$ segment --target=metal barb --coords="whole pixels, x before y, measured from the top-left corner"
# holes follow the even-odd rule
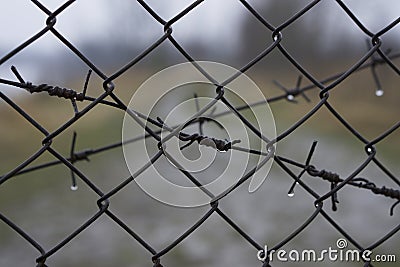
[[[313,141],[313,142],[308,153],[303,170],[302,171],[297,177],[297,178],[299,181],[301,177],[307,169],[311,161],[311,159],[314,153],[318,142],[317,141]],[[298,181],[294,181],[291,186],[287,194],[289,195],[287,196],[293,196],[294,194],[295,187],[298,183]]]
[[[75,149],[77,134],[74,130],[73,134],[70,151],[70,160],[71,164],[74,164],[76,161],[75,153]],[[74,192],[77,188],[77,186],[75,174],[73,170],[71,169],[70,169],[72,185],[71,183],[71,188]]]
[[[15,66],[13,66],[15,65],[11,66],[11,69],[13,73],[16,77],[20,83],[25,83],[24,79],[22,77]]]
[[[394,210],[397,205],[400,204],[400,200],[399,200],[393,204],[390,209],[390,216],[393,216],[394,214]]]

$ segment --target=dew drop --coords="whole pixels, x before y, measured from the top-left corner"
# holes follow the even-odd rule
[[[289,94],[288,96],[287,94],[287,99],[290,101],[294,100],[294,96]]]
[[[73,191],[76,191],[78,188],[78,186],[76,185],[71,185],[70,189]]]
[[[288,197],[292,198],[293,196],[294,198],[295,193],[293,192],[289,192],[288,195]]]
[[[381,89],[379,88],[375,91],[375,95],[379,97],[383,95],[384,93],[385,92]]]

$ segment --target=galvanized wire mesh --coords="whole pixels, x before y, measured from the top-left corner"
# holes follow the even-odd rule
[[[301,87],[301,77],[293,89],[286,88],[280,84],[275,83],[283,90],[283,94],[268,99],[269,103],[288,100],[288,104],[300,97],[310,101],[306,93],[317,93],[320,100],[298,121],[271,140],[265,137],[247,120],[240,114],[250,106],[234,107],[224,96],[224,84],[235,79],[235,74],[224,83],[216,85],[215,99],[223,102],[231,109],[230,113],[242,120],[256,135],[266,143],[267,153],[249,149],[245,152],[263,156],[266,160],[273,157],[276,163],[294,182],[288,193],[293,191],[295,185],[303,187],[314,200],[315,210],[303,224],[296,226],[296,230],[288,235],[267,252],[282,248],[304,230],[309,227],[316,218],[321,217],[361,252],[367,250],[374,250],[391,238],[395,238],[400,228],[400,224],[375,242],[366,246],[357,241],[352,234],[341,227],[327,211],[330,201],[332,210],[338,210],[338,194],[345,187],[355,190],[364,189],[380,196],[393,199],[394,203],[390,210],[392,215],[395,207],[400,201],[400,179],[379,160],[376,145],[397,131],[400,125],[400,121],[372,139],[368,139],[345,119],[329,101],[330,96],[335,93],[335,88],[347,78],[357,72],[372,70],[371,74],[380,89],[379,78],[375,70],[378,66],[386,65],[398,75],[400,71],[395,62],[399,55],[382,50],[382,38],[400,23],[400,17],[377,32],[371,32],[341,0],[335,1],[351,20],[363,33],[370,44],[369,49],[350,67],[321,80],[314,77],[285,47],[282,41],[286,39],[285,31],[289,26],[318,6],[321,1],[313,1],[281,24],[275,27],[245,0],[239,0],[240,4],[269,31],[272,38],[263,51],[254,58],[248,60],[239,72],[246,73],[273,51],[277,51],[293,65],[310,84]],[[51,247],[46,247],[6,215],[0,212],[0,218],[16,235],[21,237],[40,254],[36,259],[37,266],[47,266],[45,262],[57,252],[62,253],[64,247],[99,219],[105,216],[109,218],[148,251],[154,266],[161,266],[161,259],[188,238],[212,216],[217,216],[233,228],[256,252],[263,249],[263,245],[247,233],[224,212],[219,208],[219,204],[232,194],[258,171],[259,166],[253,167],[231,187],[218,196],[204,190],[210,199],[209,210],[189,228],[163,248],[158,250],[118,217],[110,208],[111,198],[134,181],[145,169],[161,158],[166,156],[160,135],[164,122],[160,119],[143,116],[132,116],[138,120],[150,124],[156,128],[145,127],[146,135],[130,140],[132,142],[146,138],[152,138],[157,141],[159,151],[146,166],[110,190],[104,191],[94,183],[95,178],[85,174],[73,164],[79,161],[88,160],[92,155],[122,146],[122,142],[104,145],[103,147],[75,151],[76,136],[74,132],[70,155],[64,155],[53,148],[52,140],[61,135],[89,112],[96,112],[95,107],[104,105],[123,111],[128,111],[127,105],[115,92],[114,80],[123,75],[166,41],[172,44],[187,61],[196,64],[195,60],[173,36],[174,24],[186,16],[190,16],[190,12],[202,4],[201,0],[195,1],[167,22],[143,0],[137,1],[146,11],[163,29],[163,34],[152,44],[126,64],[110,75],[104,73],[63,35],[57,29],[57,17],[70,7],[74,0],[67,1],[53,12],[36,0],[32,0],[34,4],[47,15],[46,26],[16,48],[1,57],[0,65],[7,65],[10,60],[46,34],[50,35],[57,39],[90,69],[82,92],[49,84],[33,84],[25,80],[15,67],[11,67],[17,81],[0,78],[1,85],[21,88],[32,94],[41,94],[45,97],[57,97],[62,101],[71,101],[74,113],[73,117],[67,120],[56,130],[50,132],[14,101],[0,90],[1,103],[21,115],[21,119],[25,120],[43,135],[42,147],[20,164],[0,177],[0,186],[10,179],[52,166],[61,164],[70,170],[74,187],[77,179],[82,182],[98,196],[97,203],[98,211],[73,232],[66,236],[57,244]],[[355,166],[352,173],[345,178],[337,174],[341,170],[325,170],[312,164],[312,156],[316,148],[316,141],[312,145],[305,162],[300,162],[285,156],[274,153],[273,145],[288,137],[322,109],[329,111],[353,136],[355,140],[364,144],[365,150],[364,160],[359,166]],[[389,185],[381,186],[357,175],[372,164],[381,170]],[[331,190],[321,195],[305,182],[305,175],[319,178],[331,185]],[[104,92],[96,97],[89,96],[87,88],[92,73],[102,79]],[[201,134],[201,125],[197,134],[188,134],[183,130],[176,135],[181,141],[189,143],[198,142],[207,138]],[[241,149],[232,141],[225,141],[212,138],[218,151],[227,151],[231,149]],[[33,164],[36,159],[47,153],[51,154],[56,160],[38,165]],[[194,184],[201,188],[202,184],[189,172],[182,170],[182,174]],[[192,124],[204,124],[199,112]],[[87,104],[83,109],[79,110],[77,101]],[[228,113],[213,113],[215,119]],[[268,256],[261,266],[270,266]],[[264,105],[264,101],[250,104],[251,106]],[[372,266],[371,262],[366,261],[364,266]],[[207,76],[200,66],[195,66]],[[298,175],[292,169],[297,167]],[[136,110],[129,110],[133,115]],[[210,82],[215,83],[210,76]]]

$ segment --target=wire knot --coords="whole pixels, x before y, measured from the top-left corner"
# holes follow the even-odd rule
[[[387,188],[384,186],[381,188],[375,187],[371,189],[372,192],[376,194],[380,194],[391,198],[398,199],[400,200],[400,191],[391,188]]]
[[[205,136],[197,134],[189,135],[190,136],[185,136],[181,134],[179,137],[182,141],[190,141],[190,142],[181,147],[181,150],[189,146],[194,142],[197,141],[199,144],[217,149],[219,151],[226,152],[233,147],[231,146],[233,145],[241,142],[241,140],[235,140],[231,141],[223,140],[212,137]]]
[[[74,99],[79,101],[83,101],[85,96],[83,93],[78,93],[74,90],[66,88],[62,88],[58,86],[53,86],[46,84],[34,85],[30,82],[26,82],[26,90],[28,90],[31,94],[34,93],[46,92],[51,96],[56,96],[60,98],[70,99]]]
[[[320,177],[325,180],[329,181],[333,183],[338,183],[342,181],[337,173],[331,172],[324,170],[318,170],[313,166],[311,165],[306,168],[308,174],[315,177]]]
[[[42,257],[41,257],[36,260],[37,264],[36,267],[49,267],[45,264],[46,258]]]
[[[158,258],[154,260],[153,261],[154,264],[153,267],[163,267],[160,262],[160,259]]]
[[[74,153],[72,157],[73,162],[74,162],[82,160],[90,161],[88,156],[92,153],[92,150],[88,149],[89,150],[86,150],[79,152]]]

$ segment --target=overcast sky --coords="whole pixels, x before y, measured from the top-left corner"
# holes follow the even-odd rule
[[[129,40],[135,36],[144,41],[159,36],[162,29],[134,0],[78,0],[58,17],[56,28],[76,42],[85,42],[92,39],[107,39],[118,31],[114,26],[118,22],[122,31],[129,27],[133,35],[125,37]],[[237,28],[241,22],[240,18],[247,12],[237,0],[206,0],[188,16],[174,26],[174,33],[178,38],[195,39],[201,40],[218,36],[229,38],[235,41]],[[26,0],[3,1],[1,8],[3,13],[0,17],[1,42],[0,46],[4,49],[11,49],[41,29],[45,23],[46,15],[30,1]],[[400,0],[377,0],[373,1],[365,0],[346,0],[345,3],[356,13],[360,20],[373,30],[378,30],[400,16]],[[194,1],[182,0],[147,0],[146,2],[156,10],[166,21]],[[49,52],[57,46],[54,38],[45,38],[39,42],[41,50]],[[55,9],[65,1],[55,0],[41,0],[43,4],[51,10]],[[341,12],[339,8],[332,9],[327,19],[328,23],[341,23],[335,20],[335,13]],[[250,3],[256,7],[266,0],[249,0]],[[229,28],[221,29],[215,25],[230,24]],[[133,23],[142,27],[136,30],[132,27]]]
[[[56,29],[60,31],[67,39],[77,46],[93,41],[101,43],[114,42],[125,44],[133,44],[145,48],[161,36],[163,30],[161,25],[157,22],[134,0],[78,0],[57,17]],[[217,40],[229,40],[228,47],[225,42],[224,50],[235,49],[240,40],[240,26],[244,18],[249,15],[248,11],[242,6],[238,0],[206,0],[197,7],[189,14],[173,25],[173,35],[179,41],[185,42],[204,43],[218,46]],[[1,34],[0,45],[0,57],[14,48],[45,27],[46,15],[29,0],[23,0],[11,1],[3,1],[1,6],[0,27]],[[346,4],[370,30],[377,31],[400,16],[400,0],[343,0]],[[318,5],[320,9],[325,5],[330,7],[328,12],[323,12],[327,26],[345,36],[354,31],[360,31],[355,27],[349,27],[349,21],[343,22],[337,18],[338,13],[344,13],[333,0],[323,0]],[[149,0],[145,1],[165,20],[169,20],[186,7],[195,1],[192,0]],[[65,49],[53,35],[47,34],[27,49],[22,54],[37,53],[45,54],[49,56],[58,54],[61,49]],[[48,9],[54,10],[65,2],[64,0],[40,0]],[[10,78],[9,64],[0,65],[0,76],[4,78]],[[248,2],[256,8],[264,4],[266,0],[248,0]],[[15,59],[19,65],[30,64],[21,54]],[[30,76],[35,76],[35,71],[38,72],[37,68],[25,67],[31,72]],[[400,25],[390,32],[400,36]],[[300,1],[305,4],[311,2],[306,0],[281,0],[285,1]],[[312,13],[305,18],[310,20],[310,27],[312,27]],[[325,33],[329,44],[329,33]],[[320,16],[319,12],[314,12],[314,15]]]
[[[114,1],[104,0],[78,0],[58,17],[56,28],[75,42],[84,42],[92,40],[107,39],[119,31],[123,32],[129,26],[132,36],[140,37],[144,42],[160,35],[162,28],[153,18],[146,14],[145,10],[135,1],[131,0],[127,1],[118,0]],[[46,15],[30,1],[26,0],[3,1],[1,8],[0,25],[2,36],[0,47],[10,49],[14,47],[44,27]],[[242,10],[237,1],[207,1],[199,6],[195,11],[185,23],[176,23],[176,32],[188,39],[202,36],[219,35],[230,35],[225,32],[219,32],[215,26],[224,22],[229,22],[233,27],[241,21],[237,20]],[[193,1],[176,1],[172,0],[162,1],[147,1],[165,20],[171,18]],[[40,47],[45,51],[56,48],[56,43],[53,38],[44,38],[40,43]],[[55,9],[65,1],[41,0],[43,4],[51,10]],[[132,24],[143,26],[135,30]],[[115,29],[115,23],[119,23],[120,29]],[[225,13],[221,17],[221,12]],[[234,2],[229,4],[226,2]]]

